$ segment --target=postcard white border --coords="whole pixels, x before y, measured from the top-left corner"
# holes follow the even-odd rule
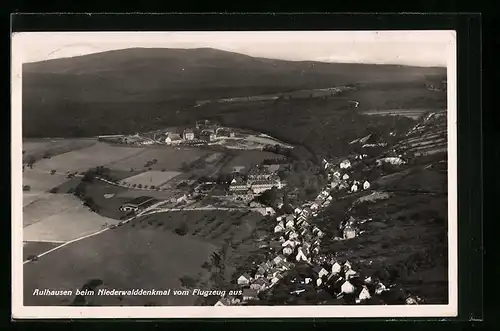
[[[72,38],[68,35],[90,35],[94,38],[99,36],[134,40],[138,38],[155,37],[162,33],[185,35],[200,33],[219,38],[229,34],[242,33],[253,38],[286,37],[295,38],[313,33],[317,36],[328,35],[336,40],[346,39],[355,37],[365,41],[375,41],[386,38],[390,40],[413,39],[421,41],[429,40],[447,43],[448,121],[448,194],[449,300],[447,305],[396,305],[374,306],[271,306],[193,307],[83,307],[23,306],[22,219],[22,187],[16,183],[22,183],[22,68],[23,46],[21,35],[13,34],[12,38],[11,75],[12,79],[11,94],[12,98],[11,127],[12,205],[12,313],[13,319],[108,318],[306,318],[365,317],[369,318],[422,317],[453,317],[458,315],[458,244],[457,181],[457,98],[456,32],[451,30],[425,31],[315,31],[209,32],[83,32],[68,33],[50,32],[39,32],[39,36]]]

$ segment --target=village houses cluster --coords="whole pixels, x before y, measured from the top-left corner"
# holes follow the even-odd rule
[[[387,286],[373,276],[362,276],[355,269],[350,261],[346,260],[342,262],[334,258],[327,259],[324,255],[320,255],[320,243],[325,234],[316,226],[311,224],[311,219],[317,216],[320,211],[330,205],[333,199],[331,194],[334,189],[349,189],[349,192],[357,192],[358,188],[364,190],[370,190],[370,185],[369,181],[349,180],[350,161],[346,159],[336,166],[323,159],[323,165],[328,174],[329,181],[314,201],[305,203],[300,207],[295,208],[293,214],[286,214],[278,215],[275,219],[277,223],[273,230],[276,240],[272,240],[269,245],[270,250],[275,253],[274,257],[259,265],[254,273],[244,273],[238,277],[237,284],[243,288],[242,297],[224,297],[217,302],[215,306],[241,305],[250,300],[258,300],[258,293],[275,287],[297,263],[306,263],[312,268],[314,276],[303,279],[293,279],[292,283],[297,283],[297,288],[289,293],[297,296],[305,290],[303,285],[312,284],[318,289],[325,289],[335,294],[337,299],[348,297],[352,298],[354,303],[364,303],[375,295],[381,295],[395,285]],[[350,239],[356,237],[357,231],[354,227],[355,221],[351,216],[348,220],[342,222],[343,237],[338,239]],[[418,297],[408,296],[406,304],[418,304],[422,301]]]
[[[164,142],[168,145],[189,144],[198,144],[209,143],[214,141],[220,138],[225,138],[234,137],[235,133],[231,129],[222,127],[218,124],[207,120],[196,121],[196,128],[187,128],[183,131],[182,135],[177,133],[165,133],[163,137]]]
[[[230,138],[235,137],[235,132],[230,128],[222,127],[217,123],[207,120],[199,120],[194,127],[185,128],[182,133],[174,132],[166,132],[153,134],[150,136],[137,133],[133,135],[116,135],[98,136],[99,140],[104,141],[119,142],[130,145],[143,145],[164,144],[172,146],[183,145],[201,145],[213,142],[219,139]]]

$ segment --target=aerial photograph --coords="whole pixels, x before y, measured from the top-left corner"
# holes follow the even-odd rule
[[[63,33],[31,33],[30,42],[24,43],[22,70],[22,184],[22,246],[23,306],[255,306],[360,305],[447,305],[449,301],[448,111],[446,43],[427,37],[372,38],[368,32],[333,38],[311,30],[312,38],[298,32],[282,34],[263,31],[253,33],[195,32],[145,36],[81,33],[66,38]]]

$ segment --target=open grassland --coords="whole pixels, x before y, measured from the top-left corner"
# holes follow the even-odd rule
[[[188,148],[177,149],[170,147],[162,147],[142,147],[142,152],[134,155],[133,157],[123,159],[119,161],[108,164],[110,168],[121,170],[127,170],[134,169],[138,170],[142,169],[161,170],[177,171],[182,167],[183,163],[190,163],[208,154],[208,151],[194,148],[186,149]],[[148,163],[156,159],[156,162],[148,164]]]
[[[47,138],[43,139],[26,139],[23,141],[22,148],[24,152],[23,159],[25,162],[31,158],[37,160],[50,156],[50,157],[72,151],[89,147],[95,144],[97,140],[81,138],[83,139],[56,139]]]
[[[33,290],[37,288],[66,289],[74,290],[80,288],[90,280],[97,279],[103,282],[102,288],[125,290],[132,289],[154,289],[158,290],[173,289],[181,289],[180,278],[185,275],[195,275],[201,270],[201,266],[209,257],[215,247],[192,236],[180,236],[169,231],[163,231],[156,226],[140,227],[132,227],[129,223],[90,238],[83,240],[43,257],[39,261],[24,265],[24,305],[69,305],[75,297],[32,296]],[[161,305],[192,305],[197,298],[192,296],[131,296],[117,297],[95,296],[93,304],[98,305],[126,306]]]
[[[227,241],[234,241],[238,242],[251,235],[256,226],[262,219],[262,215],[255,213],[249,213],[242,211],[183,211],[160,213],[144,216],[134,221],[131,226],[140,228],[145,227],[156,227],[160,230],[174,230],[180,227],[184,227],[188,235],[194,236],[215,243],[221,243]]]
[[[62,244],[61,243],[53,242],[23,242],[23,261],[25,261],[31,257],[36,256],[47,251],[48,251]]]
[[[23,237],[25,241],[69,241],[95,232],[102,229],[107,226],[118,223],[119,221],[101,216],[91,211],[86,206],[82,206],[66,210],[48,217],[24,228]]]
[[[81,206],[82,202],[76,197],[70,194],[54,194],[49,193],[39,196],[38,199],[23,207],[23,226],[25,227],[36,223],[56,214]]]
[[[127,185],[141,185],[143,188],[146,184],[148,188],[152,186],[156,187],[160,187],[171,179],[180,174],[182,172],[170,171],[166,171],[164,172],[155,170],[157,171],[149,171],[130,177],[126,178],[122,181]]]
[[[55,170],[59,173],[64,173],[68,171],[77,171],[81,172],[101,165],[111,167],[118,161],[129,158],[141,153],[143,150],[139,148],[126,147],[110,145],[105,143],[96,143],[93,146],[58,155],[48,159],[43,159],[35,163],[34,168],[44,171],[48,173],[52,170]]]
[[[69,180],[66,176],[62,174],[55,174],[51,175],[50,171],[44,172],[38,169],[31,169],[27,168],[23,173],[23,181],[22,186],[26,186],[26,185],[30,187],[30,191],[24,193],[41,193],[49,191],[49,190],[62,184]]]
[[[48,195],[48,193],[36,192],[37,193],[31,192],[23,192],[23,207],[24,207],[39,199],[43,198],[44,196]]]
[[[98,215],[85,207],[79,199],[69,194],[49,194],[40,199],[35,201],[23,208],[23,235],[24,241],[68,241],[99,230],[105,226],[117,223],[119,221]]]

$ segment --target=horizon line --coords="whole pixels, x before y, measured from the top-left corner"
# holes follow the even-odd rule
[[[255,56],[242,53],[208,46],[204,47],[153,47],[137,46],[135,47],[129,47],[118,49],[105,50],[69,56],[63,56],[55,58],[48,58],[43,60],[31,61],[26,61],[21,64],[37,64],[52,61],[76,58],[93,55],[138,49],[161,50],[201,50],[205,49],[216,50],[220,52],[236,54],[252,58],[259,59],[273,60],[287,62],[311,62],[329,64],[350,64],[373,65],[402,66],[408,67],[429,68],[446,68],[446,65],[432,64],[425,65],[423,64],[418,64],[387,62],[375,61],[371,62],[363,61],[355,61],[349,62],[348,60],[344,61],[338,60],[330,61],[319,58],[315,59],[308,59],[296,60],[279,58],[275,57]],[[58,49],[48,55],[50,55],[60,50]]]

